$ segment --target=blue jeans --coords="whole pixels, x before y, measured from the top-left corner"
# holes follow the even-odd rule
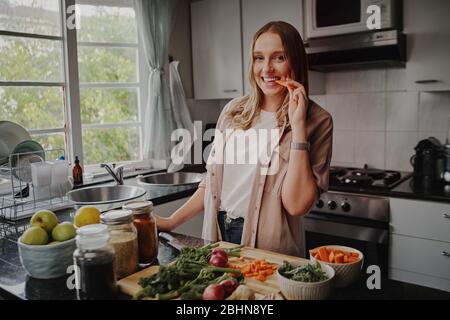
[[[244,220],[243,218],[232,219],[228,217],[224,211],[219,211],[218,216],[218,221],[223,241],[232,242],[230,243],[240,244],[241,242]]]

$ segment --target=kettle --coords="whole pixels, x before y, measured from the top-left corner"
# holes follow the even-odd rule
[[[444,148],[438,139],[431,137],[419,142],[415,148],[415,155],[411,156],[410,162],[414,169],[413,177],[416,187],[430,188],[442,181],[444,173],[445,158],[444,153]]]

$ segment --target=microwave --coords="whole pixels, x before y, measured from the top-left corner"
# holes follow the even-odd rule
[[[380,9],[380,22],[381,28],[378,30],[395,29],[401,29],[401,0],[306,0],[305,4],[304,19],[307,39],[340,35],[373,31],[368,28],[367,21],[373,13],[367,13],[368,6],[377,5]]]

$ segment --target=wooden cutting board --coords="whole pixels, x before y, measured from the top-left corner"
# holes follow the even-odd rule
[[[285,261],[292,263],[297,263],[304,264],[308,263],[308,260],[302,258],[291,256],[281,254],[265,250],[247,247],[241,248],[241,256],[250,259],[264,259],[268,262],[280,265]],[[122,293],[132,296],[138,292],[141,288],[138,284],[138,280],[143,277],[148,277],[158,272],[160,266],[152,266],[142,270],[118,281],[118,286]],[[276,273],[266,278],[266,281],[262,282],[252,278],[245,278],[244,284],[259,294],[264,295],[272,293],[277,294],[281,291],[280,290],[278,285]],[[235,244],[224,242],[219,242],[219,247],[228,248],[236,246]]]

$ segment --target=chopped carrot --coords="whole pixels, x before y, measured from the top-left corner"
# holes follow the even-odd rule
[[[340,253],[338,253],[337,255],[336,253],[335,259],[335,263],[343,263],[344,261],[344,254]]]
[[[319,252],[320,260],[324,261],[325,262],[329,262],[328,257],[327,249],[325,247],[321,247],[320,249],[319,247]]]
[[[235,265],[230,265],[233,267],[241,271],[241,272],[246,278],[252,277],[260,281],[266,281],[267,277],[273,274],[278,267],[277,265],[272,264],[268,262],[264,259],[257,259],[246,263]]]
[[[335,258],[335,255],[333,251],[331,251],[328,257],[328,261],[333,262]]]
[[[315,249],[310,251],[310,253],[315,259],[330,263],[349,263],[359,261],[360,257],[359,253],[353,252],[349,252],[337,249],[329,248],[325,247],[321,247],[317,250]]]

